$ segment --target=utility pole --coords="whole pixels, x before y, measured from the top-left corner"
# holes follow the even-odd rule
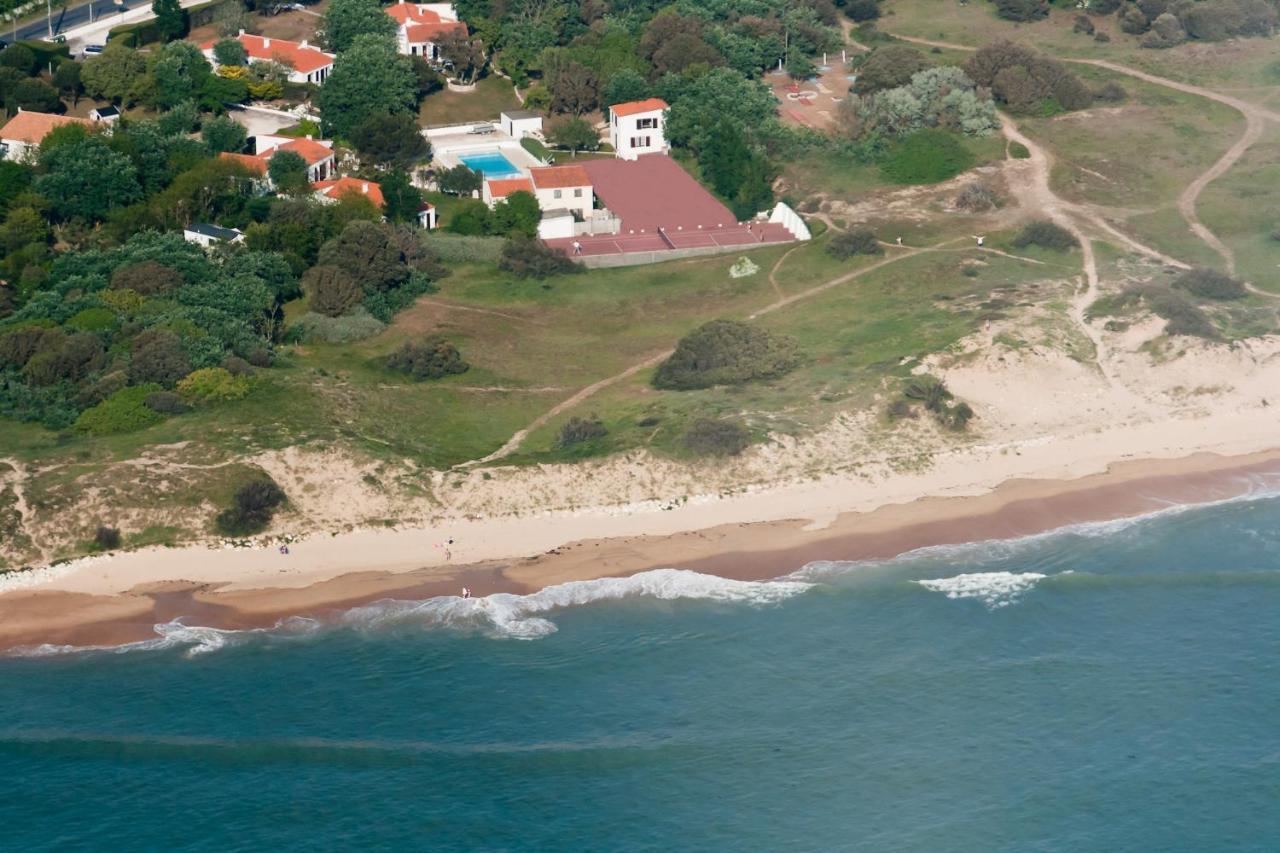
[[[51,19],[51,4],[52,0],[46,0],[47,10],[47,21],[48,35],[50,42],[54,36]]]

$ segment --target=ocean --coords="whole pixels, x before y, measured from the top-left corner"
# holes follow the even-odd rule
[[[620,850],[1199,851],[1280,849],[1280,498],[1257,498],[1172,510],[1130,521],[1075,527],[1025,539],[925,550],[887,561],[812,564],[775,583],[743,583],[672,570],[548,589],[533,596],[381,603],[353,611],[335,625],[293,620],[270,632],[221,632],[171,623],[149,643],[97,651],[40,650],[0,659],[0,850]]]

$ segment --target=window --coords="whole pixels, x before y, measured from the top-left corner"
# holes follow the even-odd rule
[[[562,196],[562,189],[555,189],[553,196],[556,199],[560,199]]]
[[[632,137],[630,141],[630,146],[633,148],[644,148],[650,146],[651,137],[647,136],[641,137]]]
[[[637,121],[637,129],[656,129],[658,126],[658,118],[642,118]]]
[[[574,190],[574,198],[581,198],[583,194],[581,187]]]

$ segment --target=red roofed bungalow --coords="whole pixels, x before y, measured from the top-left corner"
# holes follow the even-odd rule
[[[610,141],[620,159],[633,160],[642,154],[665,153],[669,150],[664,136],[665,114],[669,105],[658,97],[643,100],[622,103],[610,106]]]
[[[482,200],[492,208],[499,201],[518,191],[524,191],[534,195],[534,186],[528,178],[511,178],[505,179],[485,180],[482,189]]]
[[[378,183],[347,176],[338,179],[316,182],[311,185],[322,200],[338,200],[346,194],[353,194],[367,198],[371,202],[380,209],[385,205],[384,196]]]
[[[30,111],[19,108],[18,114],[8,121],[0,130],[0,141],[4,149],[4,159],[17,161],[23,159],[27,152],[37,148],[46,135],[58,127],[75,124],[92,127],[93,123],[87,119]]]
[[[244,47],[249,64],[261,62],[273,62],[287,66],[292,69],[288,78],[291,82],[302,83],[322,84],[332,71],[335,55],[327,53],[309,45],[307,41],[296,42],[248,34],[241,30],[236,39]],[[200,45],[200,49],[209,61],[217,67],[213,49],[216,40],[209,40]]]
[[[585,218],[594,207],[594,197],[591,180],[585,168],[579,163],[546,167],[537,167],[530,169],[530,174],[540,208],[544,211],[555,210],[564,210],[577,211]]]
[[[433,62],[440,62],[438,43],[446,34],[455,33],[465,36],[468,32],[466,24],[458,20],[452,5],[445,3],[418,3],[400,2],[387,8],[387,13],[396,21],[398,49],[401,54],[421,56]]]

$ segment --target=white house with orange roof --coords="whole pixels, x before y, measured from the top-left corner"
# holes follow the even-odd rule
[[[385,208],[385,199],[380,185],[376,182],[349,176],[318,182],[311,184],[317,199],[323,203],[335,203],[349,195],[366,198],[381,210]],[[436,209],[429,203],[423,203],[417,213],[417,220],[420,227],[429,229],[436,227]]]
[[[0,129],[0,143],[3,147],[3,158],[7,160],[20,161],[35,153],[43,139],[56,128],[73,124],[91,126],[95,123],[88,119],[23,110],[19,108],[18,113]]]
[[[336,163],[331,141],[315,140],[310,136],[295,138],[265,135],[258,135],[255,139],[257,157],[269,164],[271,157],[279,151],[290,151],[302,157],[307,167],[308,181],[312,183],[328,180],[336,175]]]
[[[245,49],[248,63],[274,62],[291,68],[288,81],[298,83],[323,84],[332,71],[335,56],[310,45],[307,41],[297,42],[249,34],[241,30],[236,39]],[[207,59],[217,68],[213,47],[217,40],[209,40],[200,45],[200,49]]]
[[[669,149],[664,135],[665,115],[669,105],[658,97],[643,100],[622,103],[610,106],[610,141],[619,159],[633,160],[642,154],[667,153]]]
[[[582,164],[568,164],[530,169],[529,174],[539,206],[543,211],[564,210],[580,215],[584,220],[593,209],[594,197],[591,180]]]
[[[510,178],[485,180],[482,185],[481,197],[485,204],[492,208],[498,203],[517,191],[524,191],[536,196],[533,184],[529,178],[520,177],[518,178]]]
[[[441,60],[438,45],[442,38],[451,33],[458,33],[465,36],[468,32],[465,22],[460,21],[452,4],[446,3],[419,3],[399,2],[386,8],[387,13],[395,20],[397,27],[397,44],[400,53],[413,56],[421,56],[433,63]]]

